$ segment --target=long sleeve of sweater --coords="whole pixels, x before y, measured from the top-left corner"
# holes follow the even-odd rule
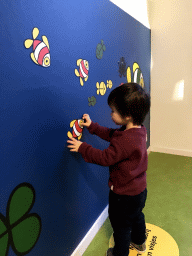
[[[110,144],[108,148],[103,150],[98,149],[94,148],[90,145],[85,142],[82,143],[79,148],[78,152],[82,154],[82,156],[86,162],[97,164],[103,166],[110,166],[122,161],[128,158],[132,153],[134,149],[131,142],[130,141],[129,137],[125,140],[125,136],[122,136],[123,132],[118,135],[118,133],[114,136],[113,136],[117,129],[112,129],[104,127],[101,126],[97,123],[92,122],[89,128],[89,132],[96,135],[105,140],[110,141]]]
[[[89,125],[88,131],[92,134],[99,136],[100,138],[109,142],[110,142],[111,138],[113,134],[117,129],[114,129],[101,126],[97,123],[92,121],[90,127]]]
[[[110,166],[122,161],[129,157],[133,151],[133,147],[132,146],[128,147],[125,148],[123,144],[124,144],[122,140],[123,138],[116,137],[116,138],[111,139],[109,147],[106,149],[102,150],[94,148],[90,145],[85,142],[82,143],[79,148],[78,152],[82,154],[82,156],[86,162],[97,164],[103,166]]]

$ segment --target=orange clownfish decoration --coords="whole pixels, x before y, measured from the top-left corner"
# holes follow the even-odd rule
[[[80,140],[82,136],[83,126],[81,126],[81,123],[85,122],[81,119],[76,119],[72,121],[71,120],[70,127],[73,128],[72,134],[69,130],[67,134],[67,135],[70,139],[72,137],[74,138],[78,138],[78,140]]]
[[[84,83],[83,82],[83,78],[86,82],[88,80],[89,66],[89,64],[87,60],[79,59],[77,61],[77,66],[79,66],[79,72],[76,68],[75,71],[75,75],[78,77],[80,77],[80,83],[82,87]]]
[[[50,65],[50,51],[48,40],[46,36],[42,36],[42,41],[36,39],[39,34],[39,32],[38,28],[34,28],[32,32],[33,39],[29,39],[25,40],[24,44],[26,48],[30,48],[31,46],[33,47],[33,51],[31,54],[31,58],[35,64],[45,67],[49,67]]]

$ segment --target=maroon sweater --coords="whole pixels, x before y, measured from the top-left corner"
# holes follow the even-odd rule
[[[91,134],[94,134],[105,140],[110,142],[109,148],[102,150],[93,148],[92,146],[84,142],[80,145],[78,152],[82,154],[82,156],[86,162],[97,164],[103,166],[109,166],[110,175],[108,184],[110,189],[112,187],[113,192],[120,195],[137,195],[144,191],[147,186],[146,179],[146,172],[148,164],[148,157],[146,145],[146,139],[147,131],[144,125],[141,126],[141,128],[133,128],[126,130],[124,125],[119,129],[112,129],[105,127],[100,126],[98,123],[92,122],[88,129]]]

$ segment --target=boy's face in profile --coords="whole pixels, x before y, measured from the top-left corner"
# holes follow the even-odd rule
[[[114,106],[110,106],[110,107],[112,111],[111,115],[111,119],[118,125],[126,125],[127,123],[126,119],[123,119],[120,114],[119,114]]]
[[[141,128],[141,126],[135,125],[133,125],[133,121],[131,116],[129,117],[122,118],[120,114],[118,112],[114,106],[110,106],[110,107],[112,111],[111,115],[111,119],[116,123],[114,124],[121,125],[125,125],[126,127],[125,131],[126,130],[127,130],[131,128]]]

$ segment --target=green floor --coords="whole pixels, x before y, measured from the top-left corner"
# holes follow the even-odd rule
[[[192,157],[187,157],[174,155],[161,153],[151,152],[148,158],[147,183],[148,194],[147,198],[146,205],[143,211],[145,215],[145,219],[147,223],[150,223],[160,227],[170,234],[176,242],[179,248],[180,256],[192,256]],[[109,240],[112,233],[112,228],[109,219],[107,219],[87,249],[83,256],[105,256],[108,249]]]

